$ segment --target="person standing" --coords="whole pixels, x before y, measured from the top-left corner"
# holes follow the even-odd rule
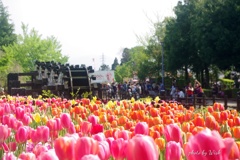
[[[193,95],[194,91],[194,89],[190,81],[188,85],[186,88],[186,92],[185,92],[187,97],[188,97],[191,99],[188,101],[192,102]]]

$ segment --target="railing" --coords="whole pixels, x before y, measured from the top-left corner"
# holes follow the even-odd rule
[[[222,103],[223,104],[225,109],[230,108],[236,108],[239,112],[240,110],[240,99],[239,97],[235,98],[228,98],[226,94],[224,97],[219,98],[214,95],[211,97],[207,97],[204,95],[201,97],[196,96],[198,95],[193,95],[193,97],[177,98],[176,100],[181,103],[185,106],[195,106],[193,107],[201,106],[205,106],[212,105],[216,102]],[[165,100],[169,100],[172,98],[169,96],[160,96],[161,99]]]
[[[222,103],[223,104],[225,109],[229,108],[233,108],[238,110],[239,112],[240,110],[240,99],[239,97],[235,98],[228,98],[226,94],[225,96],[220,98],[215,96],[215,95],[211,97],[207,97],[204,95],[201,97],[196,96],[198,95],[193,95],[193,97],[178,98],[175,100],[179,102],[182,104],[186,107],[192,106],[196,107],[201,106],[205,106],[212,105],[216,102]],[[116,99],[130,99],[131,97],[126,93],[121,92],[117,92],[117,93],[115,97],[111,97],[113,96],[105,90],[103,89],[99,89],[94,91],[95,95],[101,99],[108,100],[115,98]],[[163,95],[159,95],[158,93],[157,97],[158,96],[163,100],[172,100],[172,97],[165,94]],[[145,97],[150,95],[144,95]],[[134,96],[133,94],[132,96]]]

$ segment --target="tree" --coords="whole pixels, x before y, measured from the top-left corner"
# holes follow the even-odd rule
[[[112,70],[115,70],[118,65],[119,65],[118,61],[119,60],[115,57],[114,61],[112,65]]]
[[[115,72],[114,71],[115,80],[120,83],[122,83],[124,79],[124,78],[128,78],[132,76],[132,72],[131,69],[128,64],[124,63],[124,64],[117,66]]]
[[[102,64],[99,69],[101,71],[105,71],[110,70],[110,67],[107,65],[106,64]]]
[[[14,33],[14,26],[11,22],[10,24],[9,15],[6,8],[3,5],[2,1],[0,0],[0,50],[2,50],[2,46],[6,46],[13,43],[16,39],[16,35]]]
[[[7,46],[11,44],[16,40],[16,36],[14,33],[14,25],[10,22],[9,17],[9,15],[6,8],[3,5],[2,1],[0,0],[0,86],[1,86],[5,87],[6,85],[7,77],[6,79],[9,70],[11,67],[10,65],[11,57],[4,52],[2,48],[3,46]],[[16,66],[17,65],[13,66],[16,67]]]
[[[28,26],[23,24],[22,25],[23,34],[22,35],[18,35],[17,40],[17,41],[12,44],[8,46],[3,47],[4,51],[7,53],[5,54],[11,55],[13,59],[12,63],[19,63],[23,70],[23,72],[27,72],[35,70],[35,64],[36,60],[41,61],[53,61],[62,63],[66,63],[68,61],[68,57],[61,54],[61,46],[60,44],[55,37],[51,36],[51,37],[44,38],[40,35],[38,33],[35,29],[32,29],[29,33],[28,28]]]
[[[124,62],[125,63],[130,61],[130,55],[129,51],[131,51],[127,48],[124,48],[122,55],[121,62],[121,66]]]

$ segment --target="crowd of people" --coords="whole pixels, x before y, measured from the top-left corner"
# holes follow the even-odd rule
[[[204,93],[201,84],[199,81],[195,80],[193,87],[191,82],[184,88],[180,88],[176,86],[176,82],[174,80],[173,82],[169,92],[166,92],[165,88],[164,88],[163,84],[154,82],[146,81],[141,83],[137,82],[133,82],[115,83],[109,84],[109,83],[104,87],[107,92],[108,96],[108,97],[116,99],[122,99],[129,98],[133,97],[138,99],[139,98],[148,96],[155,97],[159,95],[163,95],[170,96],[172,100],[177,100],[178,98],[193,97],[194,94],[201,98]]]

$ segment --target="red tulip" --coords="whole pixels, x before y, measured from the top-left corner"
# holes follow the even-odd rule
[[[80,137],[77,141],[75,147],[75,154],[76,160],[80,160],[84,155],[93,154],[93,155],[97,155],[99,150],[98,141],[94,140],[93,138],[87,137]]]
[[[149,128],[147,123],[145,122],[138,122],[135,127],[135,135],[138,134],[148,135],[149,133]]]
[[[166,146],[165,159],[168,160],[180,160],[181,158],[181,146],[179,142],[171,141],[169,142],[168,142]]]
[[[126,156],[128,160],[157,160],[159,159],[159,155],[158,148],[154,141],[150,136],[143,135],[137,134],[139,135],[135,135],[132,139],[130,139],[127,145],[127,149]]]
[[[194,136],[191,136],[188,143],[186,145],[184,149],[186,155],[188,160],[194,160],[198,159],[205,160],[228,160],[228,158],[230,151],[232,145],[234,141],[235,140],[231,138],[227,138],[223,139],[217,131],[212,131],[208,128],[200,132]]]
[[[92,126],[91,134],[96,134],[100,132],[103,132],[103,128],[104,129],[102,124],[97,124]]]
[[[180,127],[176,124],[170,124],[166,126],[165,126],[164,130],[164,134],[168,143],[170,141],[180,142],[181,146],[183,146],[182,137],[182,133]]]
[[[69,137],[65,136],[66,137],[61,137],[56,139],[54,143],[54,146],[56,154],[59,159],[60,160],[70,160],[70,159],[74,160],[75,156],[75,141],[73,137]]]

